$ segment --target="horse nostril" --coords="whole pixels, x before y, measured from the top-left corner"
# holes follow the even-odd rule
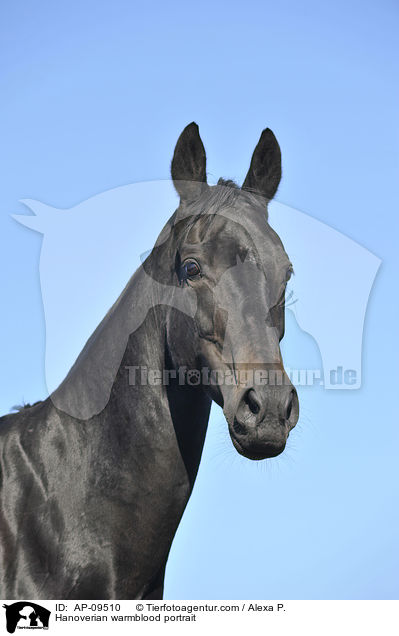
[[[261,406],[254,390],[250,389],[247,393],[245,397],[245,400],[251,411],[255,415],[259,413]]]
[[[286,406],[286,419],[288,420],[290,417],[292,411],[294,394],[295,393],[291,392]]]

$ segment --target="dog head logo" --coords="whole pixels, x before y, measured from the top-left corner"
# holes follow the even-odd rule
[[[21,601],[9,605],[5,604],[3,606],[6,611],[6,625],[8,633],[14,633],[17,628],[30,629],[48,629],[49,619],[51,612],[45,608],[39,605],[29,601]]]

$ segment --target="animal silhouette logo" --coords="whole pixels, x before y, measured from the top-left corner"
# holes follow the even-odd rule
[[[17,628],[30,629],[48,629],[49,623],[49,619],[51,612],[47,609],[37,604],[30,601],[20,601],[9,605],[5,604],[3,606],[6,611],[6,627],[8,632],[12,634]]]
[[[102,411],[107,404],[114,379],[125,349],[128,336],[140,326],[154,302],[172,306],[193,317],[197,310],[197,297],[152,279],[152,292],[124,316],[125,331],[107,354],[108,366],[100,377],[93,378],[87,391],[72,397],[58,388],[86,342],[109,308],[111,299],[115,300],[130,278],[135,262],[139,267],[143,249],[157,241],[158,246],[173,230],[173,219],[166,226],[157,240],[157,228],[176,205],[175,194],[170,181],[153,181],[120,187],[97,195],[68,210],[57,209],[38,201],[28,200],[22,201],[35,215],[12,215],[20,224],[44,234],[40,262],[40,278],[46,325],[46,355],[45,366],[48,391],[57,407],[75,417],[87,419]],[[290,282],[289,294],[295,299],[287,304],[301,330],[314,338],[320,353],[320,376],[325,389],[355,389],[361,386],[363,327],[369,297],[381,260],[371,252],[333,228],[296,209],[275,201],[270,204],[271,225],[284,240],[284,244],[295,266],[295,275]],[[232,286],[237,279],[242,282],[248,281],[249,290],[256,271],[252,263],[238,260],[237,264],[220,282],[215,293],[215,299],[223,312],[224,289]],[[229,359],[229,336],[236,326],[230,321],[227,326],[224,359]],[[268,339],[275,340],[272,327],[268,327]],[[229,217],[229,211],[222,209],[218,215]],[[238,224],[240,220],[235,212],[231,220]],[[218,189],[228,191],[230,187],[220,185]],[[143,263],[142,270],[143,277],[148,276]],[[194,384],[197,378],[190,375],[189,380]],[[71,263],[71,245],[73,245],[73,263]],[[263,245],[254,245],[260,253]],[[143,224],[143,218],[153,220]],[[98,370],[103,368],[99,358]]]

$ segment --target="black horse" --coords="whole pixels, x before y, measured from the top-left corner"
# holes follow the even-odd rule
[[[223,408],[234,447],[247,458],[261,460],[282,453],[289,433],[298,420],[298,397],[284,370],[279,344],[284,332],[284,289],[293,269],[280,240],[267,221],[267,203],[274,196],[281,177],[280,147],[270,129],[263,131],[242,188],[229,181],[219,180],[218,186],[207,186],[205,153],[196,123],[186,127],[177,143],[172,163],[172,177],[181,202],[144,262],[87,343],[62,385],[47,400],[1,419],[0,598],[69,599],[161,599],[165,567],[171,544],[194,484],[202,452],[212,398]]]

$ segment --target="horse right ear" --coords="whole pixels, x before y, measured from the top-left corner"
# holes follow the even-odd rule
[[[176,189],[181,198],[181,202],[189,202],[194,200],[199,197],[201,193],[206,186],[206,156],[204,147],[200,137],[198,125],[193,121],[182,132],[177,142],[175,149],[171,167],[171,175]]]
[[[278,187],[281,177],[281,153],[279,145],[276,138],[271,130],[267,128],[262,133],[258,143],[254,151],[248,173],[242,186],[242,189],[257,193],[263,196],[268,200],[273,198]]]

